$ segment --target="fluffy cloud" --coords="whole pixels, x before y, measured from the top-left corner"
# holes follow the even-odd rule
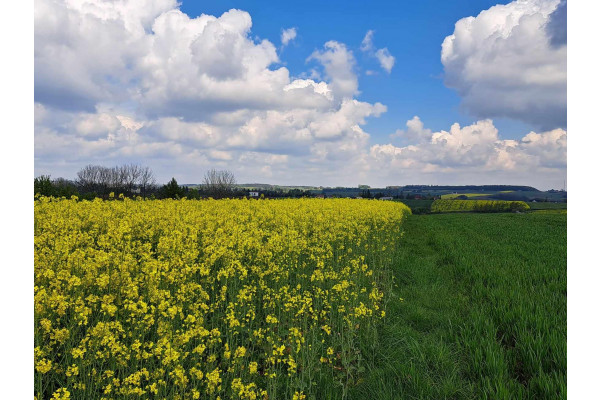
[[[361,51],[365,52],[372,51],[374,46],[373,43],[374,30],[368,30],[363,39],[361,43],[361,48],[360,46]]]
[[[181,182],[198,182],[207,168],[227,168],[233,170],[239,181],[262,181],[304,184],[356,185],[358,181],[376,184],[408,183],[405,176],[428,181],[484,171],[520,177],[522,168],[541,175],[564,170],[566,159],[566,132],[561,129],[539,133],[531,132],[519,141],[501,140],[491,121],[485,119],[467,127],[452,126],[449,131],[431,132],[417,116],[393,136],[408,142],[403,148],[388,144],[374,145],[365,129],[369,119],[387,111],[383,104],[357,101],[358,83],[354,54],[342,42],[330,41],[307,58],[317,64],[310,74],[294,79],[280,62],[276,47],[268,40],[254,38],[250,14],[239,10],[231,10],[218,17],[207,15],[192,18],[181,12],[174,1],[61,1],[35,0],[35,172],[70,177],[89,162],[110,165],[132,162],[145,163],[153,168],[162,182],[174,176]],[[384,69],[391,70],[393,61],[386,49],[374,49],[372,32],[365,37],[363,47],[375,55],[381,51]]]
[[[218,17],[207,15],[191,18],[179,10],[175,1],[63,1],[35,0],[35,72],[36,170],[72,176],[83,165],[98,159],[107,164],[138,160],[142,157],[161,162],[161,170],[176,169],[181,165],[206,166],[222,163],[251,173],[269,167],[273,176],[278,176],[270,160],[280,160],[276,167],[282,169],[291,154],[317,159],[324,154],[319,142],[336,143],[341,148],[352,147],[344,142],[354,142],[358,131],[363,141],[369,136],[358,126],[366,123],[365,117],[380,115],[385,109],[384,105],[359,102],[352,98],[358,91],[358,81],[354,72],[355,62],[352,52],[342,43],[331,41],[310,56],[324,69],[326,81],[321,80],[318,73],[311,74],[311,79],[292,79],[287,68],[274,66],[280,61],[275,46],[267,40],[257,40],[251,35],[252,19],[247,12],[233,9]],[[286,44],[294,38],[296,30],[292,28],[282,32],[282,43]],[[243,165],[250,160],[248,154],[262,154],[263,158],[252,156],[257,169]]]
[[[531,174],[558,173],[564,177],[566,165],[566,151],[567,131],[560,129],[539,133],[531,132],[519,140],[503,140],[498,136],[498,131],[491,120],[482,120],[462,128],[458,123],[453,124],[449,131],[432,132],[428,129],[424,129],[423,124],[417,116],[408,121],[406,130],[397,132],[394,136],[406,137],[417,142],[415,144],[399,147],[392,145],[375,145],[370,148],[370,156],[375,160],[392,168],[407,171],[414,171],[418,174],[435,173],[448,176],[457,175],[474,176],[478,174],[488,177],[498,173],[502,176],[518,180],[525,170]]]
[[[381,48],[383,49],[379,49],[375,52],[375,56],[379,62],[381,67],[388,73],[391,73],[391,71],[394,65],[395,61],[395,57],[391,55],[387,48]]]
[[[295,27],[294,27],[283,30],[282,31],[281,36],[281,40],[282,46],[284,46],[288,45],[291,41],[295,39],[297,35],[297,31]]]
[[[457,90],[462,99],[462,106],[478,118],[504,117],[518,119],[549,130],[557,126],[566,127],[567,48],[566,43],[566,4],[555,0],[519,0],[505,5],[498,5],[482,12],[476,17],[463,18],[456,23],[454,33],[446,38],[442,45],[441,60],[444,66],[446,85]]]
[[[368,53],[370,56],[375,57],[378,61],[381,67],[389,74],[391,71],[395,63],[395,57],[391,55],[391,54],[387,48],[375,49],[373,42],[374,32],[373,30],[369,30],[364,37],[360,47],[361,51]],[[372,75],[373,71],[367,71],[367,75]]]
[[[37,102],[66,110],[91,112],[100,104],[119,104],[134,102],[140,113],[151,118],[173,116],[204,121],[217,112],[244,109],[259,110],[295,107],[329,107],[329,101],[317,92],[284,90],[292,81],[286,68],[271,68],[279,59],[275,46],[267,40],[255,41],[250,34],[252,22],[249,13],[233,9],[218,17],[203,15],[192,19],[178,9],[175,1],[124,1],[110,2],[90,1],[82,2],[35,0],[35,98]]]
[[[316,50],[307,60],[318,60],[324,67],[326,76],[331,80],[330,84],[334,97],[339,100],[347,98],[351,98],[358,93],[358,80],[354,70],[356,62],[352,52],[342,43],[335,41],[327,41],[324,46],[324,50]]]
[[[173,8],[176,3],[171,0],[157,0],[136,6],[135,2],[117,1],[113,2],[75,1],[56,2],[48,0],[36,0],[34,10],[35,38],[35,100],[66,109],[93,111],[96,104],[103,101],[124,100],[128,95],[128,81],[135,78],[137,61],[148,51],[149,37],[145,32],[150,29],[155,17]]]
[[[405,130],[397,130],[394,134],[390,135],[391,140],[397,138],[404,139],[410,142],[415,142],[420,143],[427,140],[431,137],[431,129],[425,129],[423,123],[418,116],[414,116],[411,120],[407,121],[406,125],[407,129]]]
[[[536,159],[538,163],[546,167],[564,168],[567,164],[567,140],[566,131],[559,129],[554,130],[540,134],[531,132],[523,138],[521,144],[528,154]]]
[[[544,188],[559,187],[566,172],[566,130],[560,129],[538,133],[532,131],[519,140],[503,140],[491,120],[482,120],[464,127],[454,124],[447,130],[432,132],[417,116],[406,122],[406,129],[394,134],[410,143],[403,146],[388,144],[370,144],[370,136],[360,128],[365,118],[385,112],[385,106],[349,100],[338,109],[321,114],[310,111],[298,112],[267,111],[239,125],[215,125],[199,122],[188,122],[172,117],[141,123],[127,116],[108,114],[47,113],[42,105],[36,105],[36,164],[42,166],[51,165],[54,173],[91,162],[101,162],[108,165],[145,159],[152,165],[160,165],[159,178],[166,181],[172,174],[186,182],[196,182],[207,167],[231,168],[242,181],[270,180],[310,184],[318,177],[318,183],[334,185],[354,185],[359,181],[382,185],[424,182],[433,183],[483,183],[531,184]],[[49,128],[49,118],[56,119],[54,128]],[[99,134],[101,125],[105,127],[105,135]]]

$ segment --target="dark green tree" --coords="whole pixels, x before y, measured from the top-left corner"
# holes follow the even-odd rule
[[[64,197],[69,198],[73,196],[79,196],[80,195],[74,182],[68,180],[63,178],[58,178],[52,181],[54,189],[55,195],[58,197]]]
[[[50,175],[42,175],[34,179],[34,194],[39,194],[43,196],[54,196],[56,195],[55,191],[54,186],[50,178]]]
[[[161,193],[163,198],[172,198],[177,199],[183,197],[184,193],[184,189],[179,186],[174,176],[168,183],[161,188]]]

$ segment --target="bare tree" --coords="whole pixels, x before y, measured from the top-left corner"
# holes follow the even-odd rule
[[[121,193],[125,192],[127,188],[126,183],[127,185],[129,171],[127,164],[122,166],[116,166],[109,169],[109,174],[111,178],[111,187],[112,191],[116,192]]]
[[[231,171],[225,170],[218,171],[213,168],[205,173],[203,182],[204,188],[209,195],[215,198],[220,198],[227,197],[233,194],[236,181],[234,174]]]
[[[156,183],[153,173],[148,167],[143,167],[133,164],[120,166],[107,167],[92,165],[88,165],[78,172],[78,176],[77,183],[82,190],[89,192],[95,191],[102,195],[106,195],[110,192],[131,194],[138,185],[145,195],[147,190]]]
[[[82,190],[89,192],[98,192],[101,194],[106,194],[108,190],[113,188],[117,183],[118,180],[113,172],[111,168],[94,165],[87,165],[77,173],[77,183]]]
[[[110,167],[97,166],[98,174],[98,186],[102,195],[107,194],[109,190],[113,188],[113,179]]]
[[[120,168],[120,174],[123,180],[123,183],[127,192],[132,193],[135,186],[138,182],[141,174],[141,166],[134,164],[125,165]]]
[[[92,165],[88,165],[83,168],[77,173],[77,184],[85,191],[89,191],[89,192],[98,190],[98,188],[100,181],[100,167]]]
[[[143,167],[140,169],[139,180],[139,185],[142,192],[142,195],[145,199],[147,190],[153,188],[156,184],[156,180],[153,171],[148,167]]]

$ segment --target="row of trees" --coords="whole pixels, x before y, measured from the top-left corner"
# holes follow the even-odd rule
[[[77,184],[82,192],[89,193],[97,193],[102,196],[106,196],[111,192],[118,193],[122,193],[126,195],[140,194],[145,197],[150,189],[154,189],[156,185],[156,180],[153,172],[149,167],[141,166],[134,164],[111,167],[107,167],[95,165],[89,165],[80,170],[77,174]]]
[[[48,175],[42,175],[34,179],[34,193],[46,196],[63,197],[70,197],[74,195],[84,198],[91,199],[97,197],[106,198],[111,192],[128,196],[141,195],[146,197],[157,192],[158,188],[154,174],[150,168],[131,164],[121,166],[109,167],[89,165],[78,171],[76,180],[69,180],[62,178],[53,179]]]
[[[367,190],[362,190],[359,194],[360,197],[368,199],[374,198],[379,199],[383,197],[392,197],[395,199],[405,199],[409,200],[418,199],[429,200],[433,200],[439,197],[433,196],[429,193],[425,195],[415,194],[409,192],[405,195],[403,191],[398,195],[391,195],[380,191],[373,194],[370,189],[365,189]]]
[[[161,188],[160,193],[162,198],[178,198],[185,197],[189,199],[195,199],[211,197],[216,199],[225,198],[240,198],[249,196],[249,192],[254,190],[240,188],[235,185],[235,179],[229,171],[218,171],[210,170],[205,176],[202,185],[195,188],[191,188],[186,186],[179,186],[177,182],[174,178]],[[313,194],[308,190],[293,189],[288,191],[280,190],[260,190],[261,196],[267,198],[290,198],[313,197]]]
[[[75,182],[60,178],[52,180],[49,175],[42,175],[34,179],[34,193],[46,196],[63,197],[69,198],[74,195],[80,196],[80,193]]]
[[[174,177],[166,184],[159,187],[153,172],[149,167],[132,164],[127,164],[122,166],[108,167],[93,165],[87,165],[78,172],[76,180],[70,181],[62,178],[52,179],[47,175],[43,175],[34,179],[34,193],[46,196],[65,197],[69,198],[74,195],[84,199],[92,199],[96,197],[108,198],[110,193],[122,194],[129,197],[134,196],[161,198],[209,198],[222,198],[245,197],[249,194],[249,190],[237,188],[234,174],[230,171],[212,169],[206,172],[199,187],[193,188],[179,185]],[[277,191],[270,191],[264,195],[268,197],[300,197],[310,195],[309,191],[294,190],[289,192]]]
[[[204,184],[196,188],[192,188],[185,186],[180,186],[177,182],[175,178],[173,178],[159,190],[158,197],[161,198],[180,198],[184,197],[191,199],[207,198],[209,197],[217,199],[224,198],[231,198],[246,197],[248,194],[248,190],[238,189],[234,186],[226,187],[218,186],[217,184],[209,185]]]
[[[192,198],[200,198],[207,197],[218,198],[244,197],[248,194],[247,191],[236,188],[236,180],[234,175],[231,171],[225,170],[220,171],[212,169],[205,173],[202,184],[198,189],[192,189],[179,185],[174,177],[165,185],[161,188],[160,195],[164,198],[179,198],[183,197]]]

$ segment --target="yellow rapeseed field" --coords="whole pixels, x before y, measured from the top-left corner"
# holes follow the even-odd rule
[[[307,399],[320,397],[312,383],[329,374],[344,391],[361,369],[357,340],[374,335],[376,326],[385,315],[385,305],[392,285],[388,267],[401,234],[401,223],[409,209],[401,203],[344,199],[250,200],[143,200],[85,201],[45,198],[35,200],[35,397],[39,399]]]

